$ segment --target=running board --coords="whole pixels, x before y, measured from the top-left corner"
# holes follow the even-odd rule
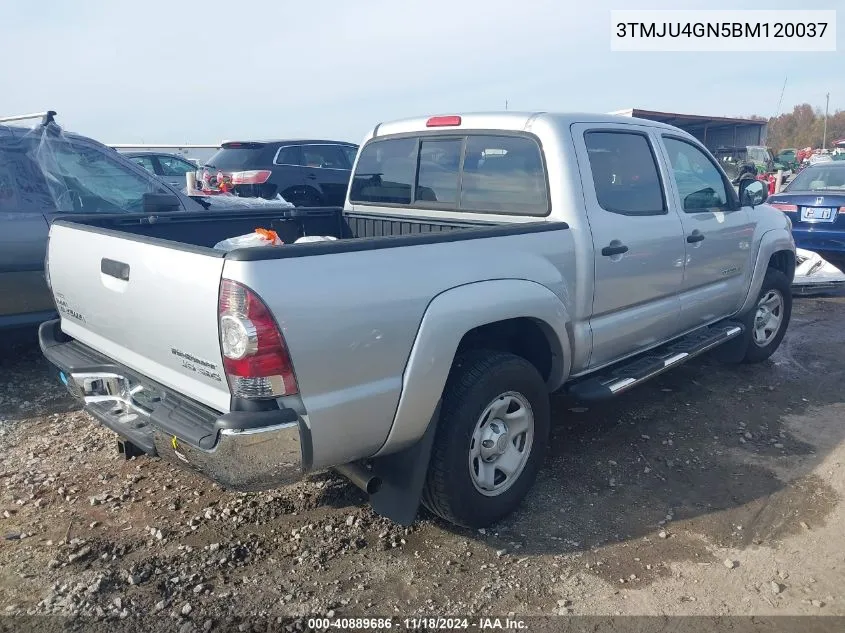
[[[742,324],[734,322],[723,322],[695,332],[650,351],[599,371],[597,374],[572,383],[565,391],[572,396],[582,401],[594,401],[608,399],[644,382],[713,348],[742,334],[744,328]]]

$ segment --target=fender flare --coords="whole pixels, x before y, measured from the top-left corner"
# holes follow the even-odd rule
[[[571,360],[568,326],[570,319],[565,306],[557,296],[543,285],[532,281],[517,279],[502,279],[477,282],[453,288],[438,295],[430,302],[423,316],[403,374],[402,388],[398,405],[390,431],[384,444],[374,456],[377,457],[393,453],[408,447],[424,436],[440,400],[460,342],[466,333],[477,327],[504,320],[516,318],[529,318],[535,320],[544,332],[552,347],[553,364],[547,383],[550,392],[560,387],[570,372]]]
[[[757,254],[748,292],[738,314],[744,314],[753,306],[761,289],[770,259],[774,253],[781,251],[790,251],[795,253],[795,245],[794,240],[790,232],[782,229],[773,229],[765,232],[761,237],[760,244]]]

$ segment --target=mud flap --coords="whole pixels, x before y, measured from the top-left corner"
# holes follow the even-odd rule
[[[753,322],[756,310],[756,303],[754,308],[744,315],[738,315],[732,319],[743,326],[743,332],[738,336],[717,347],[713,352],[714,357],[721,363],[729,364],[740,364],[745,357],[748,347],[751,343]]]
[[[381,479],[381,488],[370,496],[370,502],[375,512],[403,526],[409,526],[415,521],[421,501],[422,491],[427,473],[431,452],[440,414],[441,402],[439,402],[422,438],[410,447],[396,453],[377,458],[372,461],[372,469],[374,474]]]

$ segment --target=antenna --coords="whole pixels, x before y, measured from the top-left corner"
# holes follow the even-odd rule
[[[776,117],[779,116],[781,109],[782,102],[787,82],[788,76],[785,76],[785,78],[783,86],[777,108]]]

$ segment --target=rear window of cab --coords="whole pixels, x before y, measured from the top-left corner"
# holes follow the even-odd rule
[[[439,209],[492,214],[542,216],[548,215],[550,209],[545,167],[540,146],[533,137],[518,135],[478,135],[424,135],[370,140],[361,150],[350,190],[350,202],[359,204]]]

